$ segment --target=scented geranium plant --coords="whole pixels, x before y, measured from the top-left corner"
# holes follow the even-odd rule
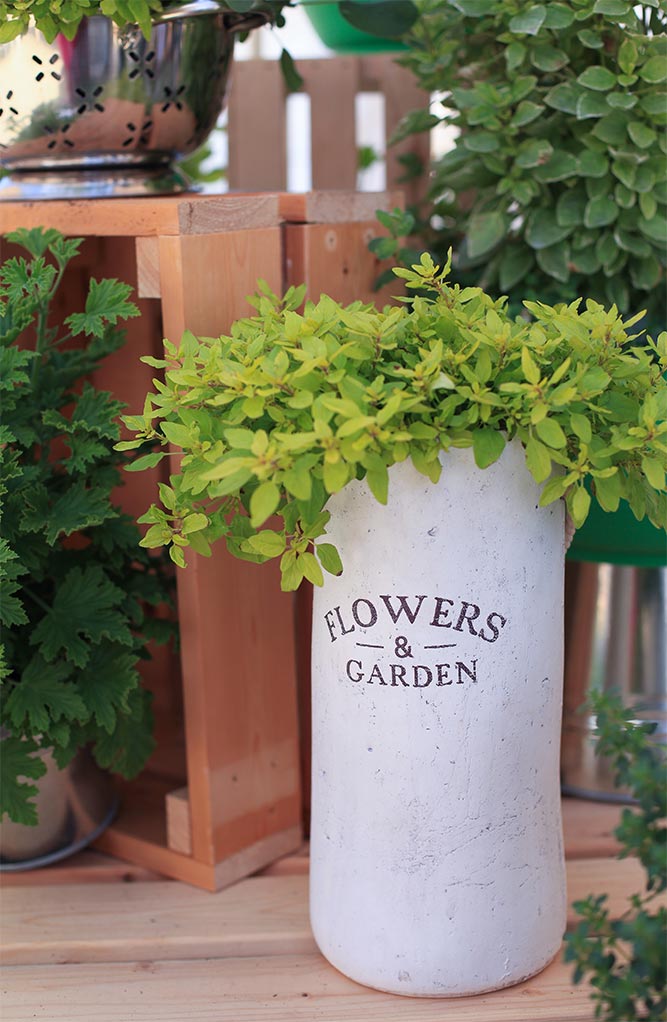
[[[141,686],[138,663],[149,656],[149,639],[165,640],[174,627],[151,613],[151,608],[171,603],[171,580],[162,560],[139,548],[140,533],[135,522],[118,507],[114,493],[127,457],[113,450],[119,435],[118,414],[123,406],[108,393],[95,388],[86,378],[125,341],[120,323],[139,312],[129,299],[131,287],[114,279],[90,280],[84,310],[73,313],[58,327],[51,311],[67,266],[79,250],[81,239],[64,239],[56,230],[18,230],[6,238],[26,251],[0,266],[0,503],[2,507],[0,550],[0,764],[0,813],[23,825],[37,823],[33,783],[47,770],[38,751],[51,749],[58,766],[65,766],[79,748],[89,745],[98,764],[130,777],[141,769],[153,748],[150,694]]]
[[[353,479],[364,479],[379,502],[387,502],[391,465],[409,458],[418,470],[435,482],[441,474],[440,451],[471,446],[479,469],[492,465],[515,437],[523,444],[528,468],[542,488],[542,505],[563,498],[576,525],[584,523],[592,497],[608,512],[627,499],[635,514],[666,526],[665,470],[667,466],[667,332],[654,341],[631,333],[633,323],[591,301],[555,307],[526,302],[527,317],[510,317],[504,299],[492,300],[481,289],[448,284],[449,263],[440,271],[426,254],[418,265],[394,271],[420,296],[382,311],[359,302],[343,307],[324,295],[299,313],[305,291],[291,288],[281,300],[265,288],[254,303],[257,315],[235,322],[229,336],[201,339],[187,332],[179,345],[166,341],[164,360],[145,359],[166,375],[147,399],[144,414],[124,420],[137,436],[119,446],[125,449],[159,441],[163,450],[146,454],[136,465],[153,465],[172,452],[180,456],[179,469],[160,490],[161,506],[153,505],[142,520],[150,525],[144,545],[169,545],[173,561],[183,566],[186,547],[207,555],[212,541],[223,536],[231,553],[256,562],[280,557],[283,589],[294,590],[304,578],[321,585],[323,568],[337,575],[342,569],[337,550],[324,539],[328,521],[327,500]]]

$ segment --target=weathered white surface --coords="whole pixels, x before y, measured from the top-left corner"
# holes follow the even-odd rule
[[[564,521],[562,502],[538,509],[538,490],[525,467],[521,448],[513,443],[494,466],[479,472],[469,450],[443,454],[443,478],[435,487],[405,462],[390,470],[389,506],[378,506],[363,483],[354,483],[330,501],[330,536],[341,552],[345,572],[315,592],[313,635],[313,769],[311,867],[311,917],[316,940],[330,962],[356,981],[392,992],[416,995],[464,995],[509,985],[539,971],[558,951],[566,919],[558,767],[561,708]],[[413,625],[403,612],[394,624],[386,602],[397,613],[403,595],[412,614],[421,605]]]

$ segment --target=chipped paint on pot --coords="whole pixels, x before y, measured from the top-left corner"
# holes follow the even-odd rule
[[[491,468],[477,470],[470,449],[442,454],[442,480],[434,486],[406,462],[391,468],[388,506],[378,506],[364,482],[354,482],[330,500],[330,538],[340,549],[345,571],[315,592],[313,632],[313,779],[311,855],[311,921],[319,947],[333,965],[359,983],[395,993],[422,996],[474,994],[514,984],[541,970],[558,953],[565,924],[565,885],[558,766],[562,694],[564,511],[562,501],[539,509],[539,490],[526,469],[522,447],[515,440]]]

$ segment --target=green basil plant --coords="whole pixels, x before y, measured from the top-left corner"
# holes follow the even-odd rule
[[[322,585],[324,570],[337,574],[343,569],[337,551],[326,539],[328,498],[352,480],[363,479],[379,502],[387,502],[391,465],[409,458],[417,469],[435,483],[441,474],[440,451],[471,447],[480,470],[497,460],[508,442],[516,438],[524,445],[527,467],[541,488],[542,505],[563,497],[576,526],[584,523],[592,498],[610,512],[626,499],[637,517],[666,528],[667,408],[667,332],[654,341],[630,332],[636,317],[624,322],[615,307],[608,311],[592,300],[556,306],[527,302],[524,316],[512,317],[504,299],[493,300],[479,288],[448,284],[450,260],[439,270],[426,254],[413,268],[394,271],[418,296],[382,310],[358,302],[342,307],[326,295],[302,307],[304,288],[291,288],[281,300],[264,287],[253,303],[257,314],[235,322],[228,337],[200,338],[186,332],[179,345],[165,340],[165,359],[143,359],[164,374],[146,400],[143,414],[124,419],[136,437],[117,446],[124,450],[158,442],[162,448],[139,457],[130,468],[139,469],[173,456],[180,460],[168,484],[160,485],[160,501],[140,520],[150,526],[142,543],[149,547],[168,546],[174,563],[184,566],[187,547],[207,556],[211,543],[222,536],[233,555],[258,562],[280,557],[283,589],[295,590],[303,578]]]

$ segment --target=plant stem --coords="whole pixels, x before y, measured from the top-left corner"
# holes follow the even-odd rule
[[[34,603],[38,605],[45,613],[50,613],[52,608],[47,605],[44,601],[27,586],[24,584],[22,588],[24,593],[32,599]]]

